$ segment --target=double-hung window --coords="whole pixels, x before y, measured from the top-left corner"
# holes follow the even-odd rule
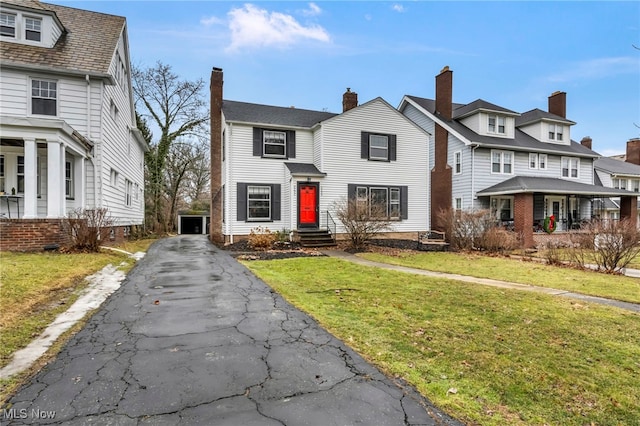
[[[505,124],[506,120],[504,116],[496,115],[488,115],[488,133],[505,134],[506,132],[506,126]]]
[[[133,182],[128,179],[125,178],[125,205],[129,207],[132,206],[133,192]]]
[[[247,220],[251,221],[252,220],[271,220],[271,186],[253,186],[251,185],[247,187]]]
[[[574,157],[561,157],[561,169],[562,169],[561,173],[562,177],[574,178],[578,178],[579,163],[579,159]]]
[[[502,151],[494,150],[491,152],[492,162],[492,173],[503,174],[513,174],[513,153],[509,151]]]
[[[31,98],[32,114],[46,115],[57,116],[57,82],[48,80],[32,79],[31,82]]]
[[[0,13],[0,36],[5,37],[12,38],[16,38],[16,15],[6,13],[2,12],[4,13]]]
[[[17,193],[24,193],[25,185],[25,156],[17,156],[17,167],[16,171],[17,181]]]
[[[25,40],[40,42],[41,40],[41,34],[42,20],[38,18],[25,17]]]
[[[265,130],[263,133],[263,155],[269,157],[286,157],[286,133],[279,131],[271,131]]]
[[[462,151],[458,151],[454,153],[454,173],[457,174],[461,174],[462,172]]]
[[[381,160],[385,161],[389,160],[389,143],[388,136],[384,135],[373,135],[373,134],[369,136],[369,159],[374,160]]]
[[[395,187],[393,186],[375,186],[355,185],[349,184],[349,199],[355,198],[355,202],[356,214],[364,218],[398,220],[408,218],[407,209],[407,197],[408,191],[406,186]]]
[[[74,194],[73,187],[73,165],[71,161],[65,161],[65,194],[66,198],[73,198]]]
[[[531,153],[529,155],[529,168],[532,169],[538,169],[542,170],[546,169],[547,165],[547,154],[543,154]]]
[[[630,189],[635,192],[640,192],[640,180],[636,179],[632,180],[631,188]]]
[[[549,140],[554,141],[563,141],[563,126],[559,124],[555,124],[551,123],[549,125],[548,134]]]

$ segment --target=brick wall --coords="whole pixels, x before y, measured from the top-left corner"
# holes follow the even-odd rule
[[[514,198],[514,230],[522,237],[522,241],[525,248],[530,248],[535,246],[533,235],[533,194],[524,193],[522,194],[516,194]]]
[[[3,219],[0,219],[0,251],[42,251],[45,246],[56,244],[60,246],[68,245],[69,241],[65,232],[62,232],[64,220],[58,219]]]

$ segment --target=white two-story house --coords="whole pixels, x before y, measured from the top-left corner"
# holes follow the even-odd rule
[[[246,237],[255,227],[267,227],[273,231],[288,230],[303,233],[308,230],[325,229],[339,235],[345,231],[335,214],[336,204],[353,198],[363,203],[382,202],[386,207],[384,217],[393,223],[392,233],[415,236],[415,232],[428,229],[428,148],[429,134],[403,115],[380,97],[358,106],[357,94],[348,90],[343,96],[343,112],[339,114],[224,100],[222,96],[222,69],[213,69],[211,82],[212,104],[212,195],[211,235],[214,240],[229,242]]]
[[[114,226],[111,238],[121,238],[134,226],[143,224],[144,211],[144,184],[143,167],[146,144],[136,126],[130,75],[130,59],[126,20],[122,17],[44,3],[34,0],[4,0],[0,5],[0,162],[0,249],[33,250],[64,243],[63,218],[76,209],[106,208]]]
[[[601,156],[590,148],[590,139],[585,138],[581,144],[571,140],[571,126],[576,123],[566,118],[566,93],[557,91],[549,97],[548,111],[537,109],[519,113],[480,99],[467,104],[458,104],[452,102],[453,72],[446,66],[436,78],[436,95],[434,100],[408,95],[403,98],[398,109],[433,136],[428,165],[431,175],[431,219],[435,230],[444,225],[438,223],[438,211],[446,209],[471,210],[488,208],[499,222],[522,234],[526,246],[536,245],[534,236],[541,231],[545,218],[554,216],[557,222],[557,231],[565,231],[580,226],[581,221],[594,217],[594,200],[604,197],[620,197],[627,202],[635,201],[630,191],[595,184],[594,160]]]

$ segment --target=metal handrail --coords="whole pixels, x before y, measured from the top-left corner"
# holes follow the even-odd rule
[[[329,211],[326,212],[327,218],[326,222],[327,224],[327,229],[332,238],[332,239],[335,244],[336,240],[336,234],[337,228],[336,223],[329,212]]]

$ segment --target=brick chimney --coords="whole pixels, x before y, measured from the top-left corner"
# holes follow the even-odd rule
[[[431,171],[430,204],[431,228],[435,230],[446,231],[446,224],[440,211],[451,209],[452,205],[452,170],[447,161],[448,153],[448,131],[436,121],[435,127],[434,159],[435,163]],[[436,116],[446,121],[450,121],[452,117],[452,72],[446,65],[436,77],[436,91],[435,110]]]
[[[223,131],[222,114],[223,92],[223,69],[214,67],[211,72],[210,85],[210,126],[211,130],[210,139],[211,180],[210,237],[212,242],[217,243],[224,243],[224,237],[222,231],[222,226],[223,222],[222,217],[223,207],[222,202],[223,198],[222,189],[222,135]]]
[[[566,92],[556,91],[548,98],[548,112],[559,116],[566,119]]]
[[[591,150],[592,148],[592,138],[588,137],[590,136],[584,136],[580,142],[581,144],[582,145]]]
[[[626,162],[632,163],[640,166],[640,138],[632,138],[627,142],[626,155]]]
[[[357,93],[353,92],[350,91],[350,88],[347,88],[345,93],[343,95],[343,112],[345,112],[358,106],[358,98]]]
[[[436,89],[435,110],[436,114],[440,115],[444,120],[451,120],[452,116],[452,72],[447,65],[441,71],[439,75],[436,76]]]

